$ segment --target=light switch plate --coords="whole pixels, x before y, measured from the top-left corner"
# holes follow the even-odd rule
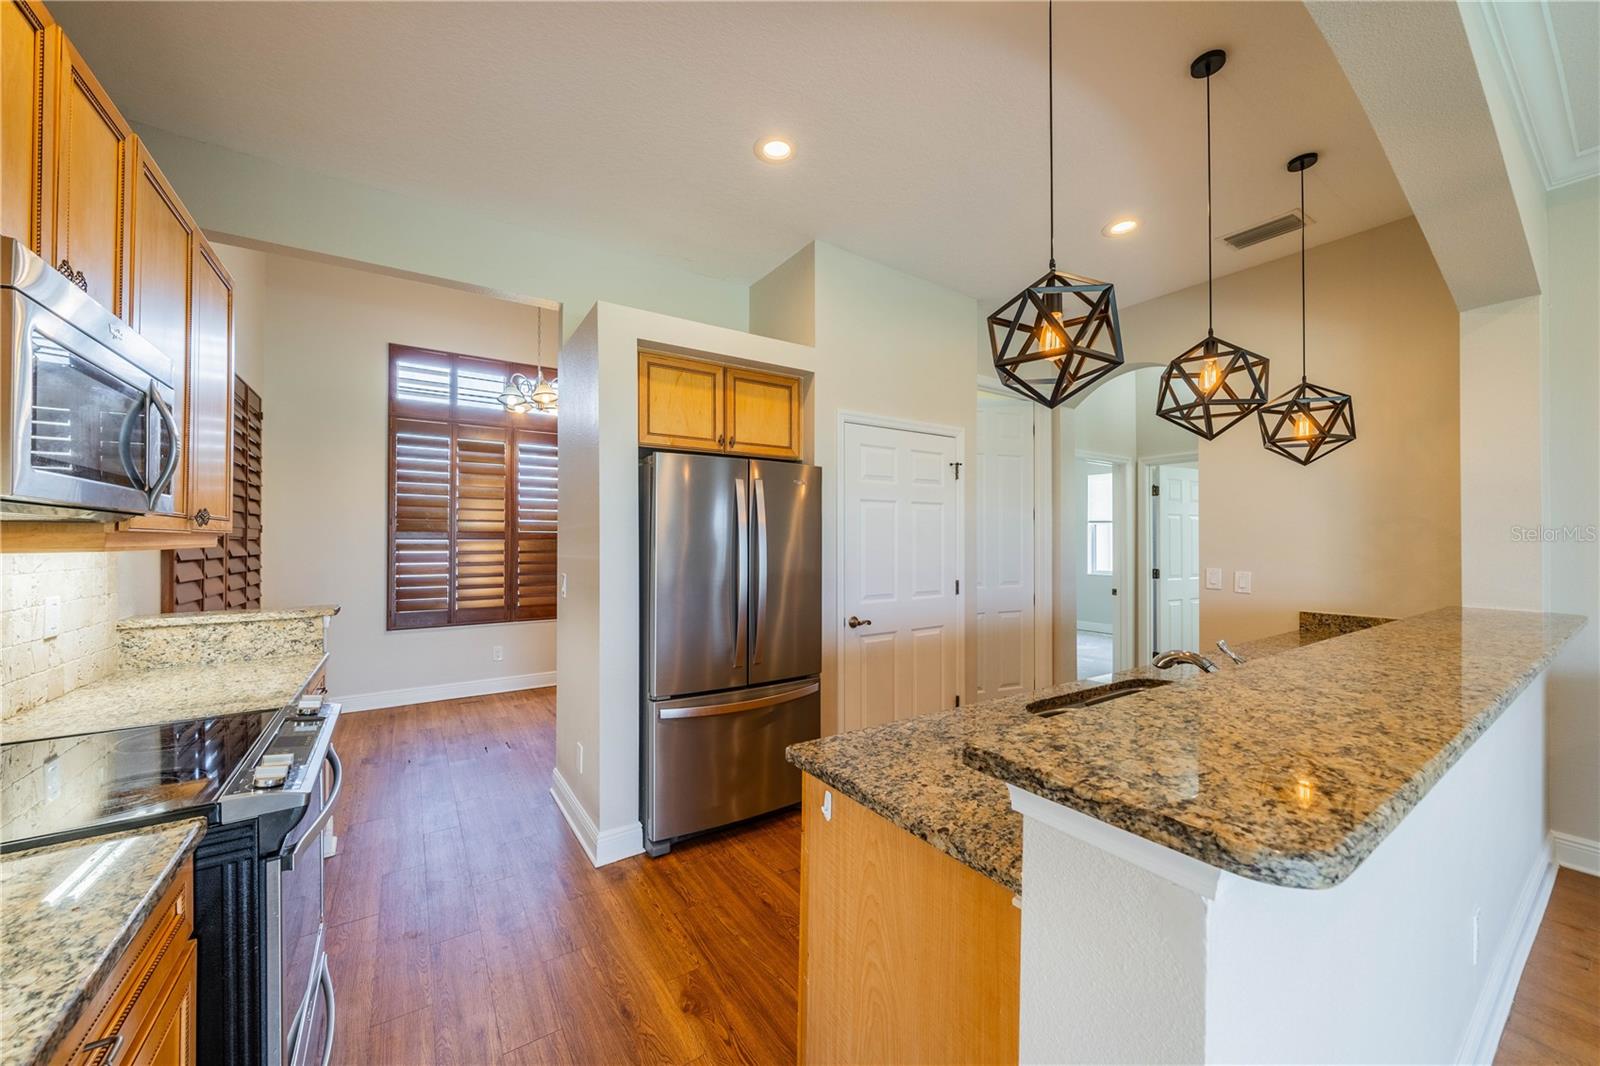
[[[1242,571],[1235,571],[1234,578],[1234,593],[1249,594],[1252,592],[1252,575],[1250,571]]]
[[[60,596],[50,596],[45,598],[43,636],[48,639],[58,636],[61,630],[61,619],[62,605]]]
[[[1223,588],[1222,577],[1222,569],[1219,567],[1209,567],[1205,569],[1205,588],[1209,590],[1220,590]]]

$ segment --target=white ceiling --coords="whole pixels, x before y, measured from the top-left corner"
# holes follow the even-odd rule
[[[62,3],[50,5],[132,120],[269,159],[396,190],[434,197],[550,231],[667,256],[704,275],[748,283],[808,242],[817,238],[994,303],[1043,272],[1047,255],[1044,98],[1045,12],[1043,4],[480,4]],[[1405,198],[1354,94],[1302,3],[1063,3],[1056,11],[1058,258],[1063,269],[1116,281],[1124,305],[1204,280],[1203,90],[1186,70],[1193,56],[1214,45],[1229,50],[1229,65],[1214,81],[1218,235],[1263,221],[1295,206],[1296,182],[1282,167],[1291,155],[1314,148],[1324,161],[1307,176],[1313,245],[1410,214]],[[1296,250],[1287,236],[1242,253],[1217,244],[1217,271],[1226,274]],[[758,135],[777,132],[794,138],[798,157],[783,168],[757,162],[751,148]],[[1099,235],[1105,222],[1128,213],[1142,220],[1137,236],[1114,241]]]
[[[1496,51],[1503,66],[1542,178],[1548,190],[1600,174],[1600,3],[1539,1],[1520,3],[1485,4],[1486,22]]]

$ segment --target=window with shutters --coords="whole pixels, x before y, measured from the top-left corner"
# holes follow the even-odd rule
[[[497,398],[513,372],[535,377],[539,367],[391,344],[390,357],[388,629],[398,629],[555,618],[557,511],[557,415],[553,412],[512,413]]]

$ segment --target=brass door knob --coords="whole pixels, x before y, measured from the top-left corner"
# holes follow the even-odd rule
[[[852,614],[847,621],[847,625],[852,629],[864,626],[871,626],[873,622],[869,619],[863,620]]]

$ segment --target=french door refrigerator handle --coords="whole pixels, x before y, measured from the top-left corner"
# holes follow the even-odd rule
[[[656,712],[661,720],[672,720],[711,717],[770,707],[796,700],[820,691],[820,681],[812,680],[786,687],[782,690],[751,699],[728,702],[700,704],[691,706],[662,708]]]
[[[768,601],[769,573],[768,528],[764,478],[753,478],[757,532],[757,561],[758,581],[756,610],[752,613],[753,644],[752,665],[761,663],[765,631],[763,623]]]
[[[749,588],[748,563],[749,521],[746,480],[738,477],[735,482],[737,526],[735,564],[736,576],[734,669],[745,668]]]

